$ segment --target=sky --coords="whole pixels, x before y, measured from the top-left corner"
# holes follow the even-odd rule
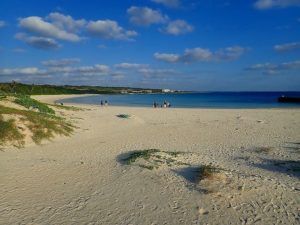
[[[165,88],[181,90],[206,91],[300,91],[300,0],[205,0],[84,0],[0,0],[0,82],[9,82],[14,81],[26,83],[67,85],[122,86],[152,88]]]

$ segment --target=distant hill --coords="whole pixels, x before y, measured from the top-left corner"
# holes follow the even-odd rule
[[[30,95],[48,95],[71,94],[114,94],[137,93],[160,93],[163,91],[160,89],[145,89],[141,88],[119,87],[111,87],[89,86],[76,86],[66,85],[62,86],[50,85],[37,85],[33,84],[31,85],[14,82],[10,83],[0,83],[0,92],[19,94]]]

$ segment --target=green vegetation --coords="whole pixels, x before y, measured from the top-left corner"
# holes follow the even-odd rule
[[[50,106],[65,110],[74,111],[82,111],[85,109],[78,107],[73,106],[69,106],[54,104],[47,104]]]
[[[16,122],[13,120],[3,121],[3,115],[19,116],[20,120],[29,130],[32,134],[32,139],[35,143],[39,144],[44,139],[48,140],[54,137],[55,134],[63,135],[67,136],[71,134],[74,128],[71,123],[66,122],[63,118],[55,116],[51,114],[30,111],[26,110],[22,110],[1,106],[0,107],[1,123],[1,127],[0,144],[3,145],[4,143],[16,140],[19,144],[20,147],[25,143],[21,141],[24,137],[17,128]]]
[[[129,156],[127,158],[123,159],[125,163],[129,165],[135,162],[137,159],[142,158],[146,160],[148,160],[154,152],[155,153],[156,153],[160,151],[161,150],[155,149],[147,149],[149,150],[139,151],[135,151],[129,154]]]
[[[7,93],[13,94],[32,95],[48,95],[71,94],[112,94],[135,93],[160,93],[163,91],[160,89],[145,89],[141,88],[119,87],[112,87],[90,86],[76,86],[66,85],[62,86],[48,85],[30,85],[13,82],[11,83],[0,83],[0,91]]]
[[[47,104],[39,102],[39,101],[33,99],[28,96],[24,95],[15,95],[16,98],[15,98],[14,102],[22,106],[23,106],[28,109],[37,109],[39,112],[44,113],[55,114],[55,111],[47,106]]]
[[[35,143],[40,144],[44,140],[50,140],[56,135],[62,135],[67,136],[71,134],[74,128],[74,126],[61,117],[55,116],[55,111],[51,107],[61,108],[59,109],[78,111],[83,109],[73,106],[49,105],[30,98],[30,96],[18,93],[18,95],[12,91],[8,92],[2,87],[9,87],[1,84],[2,89],[0,91],[0,101],[9,101],[24,107],[29,110],[22,110],[1,105],[0,106],[0,145],[11,144],[21,148],[25,143],[25,136],[24,129]],[[25,92],[28,90],[28,86],[20,84],[16,84],[12,87],[12,90],[17,90],[21,92]],[[27,87],[23,90],[21,89]]]
[[[198,179],[199,181],[204,179],[208,179],[212,177],[214,173],[216,173],[220,171],[219,169],[210,165],[203,165],[198,168]]]
[[[115,116],[117,116],[117,117],[125,119],[129,119],[130,117],[130,115],[126,114],[120,114]]]
[[[162,151],[158,149],[146,149],[148,150],[139,151],[135,151],[131,152],[121,159],[121,163],[123,163],[127,165],[134,165],[134,164],[142,168],[150,169],[151,170],[155,168],[159,168],[162,165],[166,165],[169,167],[174,166],[191,165],[189,164],[181,161],[175,158],[180,154],[184,154],[184,152],[176,152]],[[143,162],[138,160],[143,158]]]
[[[253,150],[252,151],[256,152],[257,153],[268,153],[272,151],[274,149],[271,147],[255,147],[251,149]]]
[[[6,121],[5,122],[2,115],[0,115],[0,146],[6,143],[7,142],[11,142],[15,144],[15,146],[19,147],[23,145],[24,143],[24,135],[20,133],[15,123],[15,121],[14,119],[10,119]]]

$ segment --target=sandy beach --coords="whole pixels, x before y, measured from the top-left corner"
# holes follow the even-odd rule
[[[0,201],[0,224],[157,224],[299,224],[300,204],[299,192],[300,188],[300,109],[178,109],[121,107],[111,106],[106,107],[83,105],[84,111],[69,111],[63,113],[78,127],[72,136],[56,138],[51,142],[40,145],[31,145],[24,148],[3,148],[0,152],[0,186],[1,190]],[[156,153],[129,165],[122,163],[122,157],[133,150],[159,149]],[[200,181],[193,178],[194,169],[201,165],[209,165],[218,169],[214,175]],[[71,96],[38,96],[34,98],[48,103]],[[118,118],[118,114],[129,114],[130,118]]]

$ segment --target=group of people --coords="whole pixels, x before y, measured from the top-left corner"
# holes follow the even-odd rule
[[[169,102],[165,101],[164,102],[164,103],[160,105],[156,102],[154,100],[153,107],[155,108],[159,107],[163,108],[167,108],[171,107],[171,104]]]
[[[108,101],[106,99],[103,103],[103,100],[101,100],[100,105],[103,106],[108,106]]]

